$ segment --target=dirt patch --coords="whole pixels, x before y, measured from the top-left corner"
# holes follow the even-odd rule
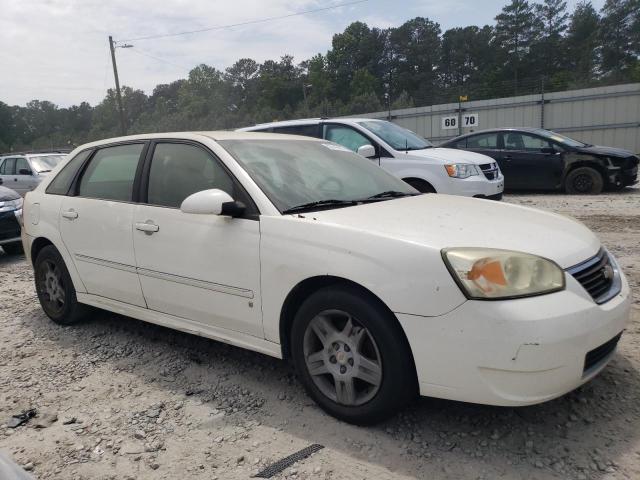
[[[327,447],[274,478],[345,479],[436,478],[459,479],[535,479],[640,478],[640,306],[636,298],[632,322],[611,365],[591,383],[557,400],[527,408],[496,408],[424,398],[385,423],[367,429],[349,426],[326,415],[306,396],[287,364],[261,355],[109,313],[97,313],[89,321],[72,328],[57,327],[44,316],[35,297],[31,268],[21,259],[0,255],[0,422],[31,406],[58,419],[37,430],[32,422],[13,430],[0,426],[0,446],[40,479],[247,479],[267,465],[315,442]],[[637,292],[640,280],[639,231],[640,194],[637,188],[597,197],[554,195],[508,195],[505,201],[544,208],[577,217],[595,230],[605,245],[615,253]]]

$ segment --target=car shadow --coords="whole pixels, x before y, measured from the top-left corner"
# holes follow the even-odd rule
[[[24,254],[12,255],[5,253],[0,246],[0,268],[5,265],[16,265],[20,263],[25,261],[25,257]]]
[[[392,418],[375,426],[361,427],[346,424],[326,414],[314,404],[297,381],[292,367],[286,362],[221,343],[106,312],[96,311],[89,320],[68,329],[50,323],[37,307],[21,318],[38,338],[48,339],[74,356],[81,355],[85,363],[101,366],[111,372],[126,372],[138,378],[138,384],[165,390],[173,396],[195,399],[225,413],[224,425],[242,425],[250,418],[258,419],[262,427],[297,438],[300,445],[319,443],[327,447],[320,455],[344,458],[345,468],[363,464],[380,472],[379,478],[400,474],[417,478],[573,478],[581,474],[589,477],[616,468],[620,457],[630,454],[640,435],[640,418],[637,401],[640,395],[640,372],[621,354],[616,354],[610,365],[593,381],[558,399],[536,406],[513,408],[501,408],[427,398],[420,399]],[[192,420],[214,437],[221,424],[196,418]],[[281,458],[265,445],[261,455],[271,461]],[[334,472],[339,479],[353,477]],[[237,444],[239,453],[248,445]]]

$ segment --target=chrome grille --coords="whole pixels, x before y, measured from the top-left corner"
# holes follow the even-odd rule
[[[484,174],[487,179],[492,180],[496,179],[497,178],[499,173],[499,169],[497,164],[498,163],[494,162],[493,163],[483,164],[479,165]]]
[[[580,283],[596,302],[600,304],[609,300],[620,292],[620,279],[617,267],[612,261],[608,253],[604,249],[600,249],[597,255],[586,261],[569,269],[568,272]]]

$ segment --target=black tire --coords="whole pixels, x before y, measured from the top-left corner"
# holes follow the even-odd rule
[[[568,194],[588,194],[592,195],[602,193],[604,182],[602,175],[596,170],[590,167],[579,167],[569,172],[570,173],[566,176],[565,183],[565,189]]]
[[[411,179],[405,179],[404,181],[417,190],[422,193],[437,193],[434,187],[426,181],[419,179],[409,178]]]
[[[2,248],[7,255],[19,255],[24,253],[22,243],[20,242],[14,242],[16,243],[11,243],[2,245]]]
[[[418,395],[417,380],[413,361],[408,344],[399,324],[393,316],[376,298],[364,291],[349,285],[342,285],[323,288],[310,296],[301,306],[295,317],[291,335],[291,345],[292,359],[300,379],[308,393],[318,404],[321,408],[331,415],[349,423],[364,425],[378,422],[396,413]],[[305,355],[305,332],[314,318],[327,311],[339,311],[346,312],[353,317],[357,329],[363,327],[374,341],[380,361],[381,379],[372,397],[358,405],[344,405],[326,395],[316,383],[309,372]],[[329,384],[333,382],[336,393],[338,388],[334,375],[326,372],[324,381]],[[325,352],[326,343],[316,355]],[[333,362],[340,368],[345,368],[336,363],[333,356]],[[361,385],[361,380],[351,380]]]
[[[81,320],[88,310],[87,306],[78,303],[73,283],[62,257],[54,246],[50,245],[43,248],[38,254],[34,264],[36,290],[41,306],[48,317],[57,324],[64,325],[71,325]],[[55,296],[50,295],[53,289]]]

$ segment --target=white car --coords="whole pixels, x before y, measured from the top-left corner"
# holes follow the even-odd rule
[[[408,183],[419,191],[425,193],[439,193],[501,200],[504,188],[504,178],[495,160],[483,154],[455,149],[435,147],[412,132],[388,121],[363,118],[334,118],[332,119],[312,119],[277,122],[239,129],[239,131],[254,131],[300,135],[321,138],[337,143],[373,161],[384,169]]]
[[[55,153],[15,154],[0,156],[0,185],[11,189],[23,196],[28,192],[32,190],[64,159],[66,154],[54,152]]]
[[[82,145],[34,191],[27,194],[24,205],[23,246],[33,266],[38,297],[46,314],[61,325],[77,322],[89,305],[293,361],[308,392],[326,412],[353,423],[374,422],[396,411],[417,394],[496,405],[528,405],[558,397],[593,378],[609,362],[629,316],[630,289],[613,256],[605,250],[592,232],[575,220],[529,208],[447,195],[423,195],[367,160],[334,143],[299,136],[230,132],[138,135]]]

